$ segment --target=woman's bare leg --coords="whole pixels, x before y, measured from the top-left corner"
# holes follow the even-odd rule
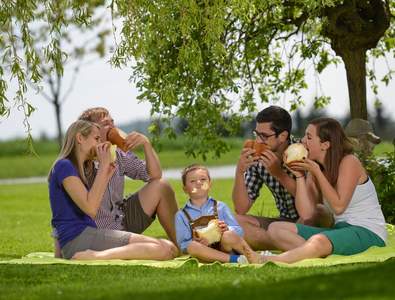
[[[328,238],[325,235],[319,234],[314,235],[302,245],[294,249],[285,252],[279,255],[275,256],[261,256],[260,264],[266,261],[275,261],[289,263],[293,263],[304,259],[311,258],[326,257],[332,253],[332,245]],[[255,254],[247,252],[245,256],[253,255]]]
[[[254,252],[247,242],[241,237],[234,232],[229,230],[225,232],[224,232],[221,239],[221,247],[225,252],[229,252],[233,250],[237,251],[237,252],[246,256],[249,263],[258,263],[258,257],[256,256],[260,256],[258,253]],[[250,257],[247,257],[246,253],[250,253]],[[255,253],[256,255],[253,254]]]
[[[286,222],[275,222],[269,225],[268,232],[270,238],[278,250],[287,251],[296,248],[300,246],[307,241],[297,234],[297,228],[294,223]]]
[[[145,259],[162,260],[167,260],[172,259],[176,256],[178,251],[175,245],[169,241],[161,240],[137,234],[132,234],[129,240],[129,244],[124,246],[109,249],[101,251],[88,250],[75,253],[72,259],[83,260],[95,260],[118,259],[134,259],[141,260]]]

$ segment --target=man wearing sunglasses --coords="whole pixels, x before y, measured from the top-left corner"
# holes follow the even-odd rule
[[[275,221],[285,221],[296,222],[299,217],[295,205],[295,201],[294,197],[296,188],[296,183],[293,175],[282,163],[283,152],[291,143],[298,142],[290,136],[292,125],[292,120],[290,114],[282,108],[277,106],[271,106],[259,112],[256,117],[256,127],[253,132],[257,143],[263,143],[269,149],[264,151],[262,155],[258,157],[253,156],[255,150],[247,148],[243,148],[237,165],[232,197],[238,221],[245,231],[245,238],[254,250],[273,248],[266,232],[269,224]],[[279,210],[279,216],[275,218],[260,216],[247,215],[254,202],[259,196],[263,183],[269,188],[274,197],[277,209]]]

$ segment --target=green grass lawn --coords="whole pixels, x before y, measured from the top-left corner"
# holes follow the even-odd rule
[[[51,218],[47,186],[46,184],[30,184],[28,185],[0,185],[0,220],[1,224],[0,229],[0,259],[9,259],[22,256],[32,252],[45,251],[52,251],[52,241],[50,237],[50,218]],[[213,181],[213,187],[211,195],[217,199],[226,202],[232,207],[231,200],[231,192],[233,183],[231,179],[219,179]],[[274,201],[258,201],[253,208],[253,214],[275,215],[275,210]],[[186,200],[186,196],[182,190],[181,181],[175,180],[170,181],[170,182],[175,191],[180,207]],[[157,220],[148,229],[145,233],[154,236],[164,236],[165,233]],[[125,194],[131,193],[141,187],[143,183],[135,181],[127,181],[126,182]],[[269,192],[266,189],[261,196],[272,200]]]
[[[18,155],[14,156],[10,154],[10,150],[0,155],[0,179],[7,178],[32,177],[35,176],[46,176],[57,155],[54,151],[55,147],[50,147],[46,144],[40,147],[43,154],[39,154],[39,156],[25,155]],[[232,140],[231,148],[229,152],[223,154],[220,159],[209,157],[205,162],[200,158],[187,157],[183,151],[179,149],[171,150],[164,150],[159,153],[160,162],[163,169],[172,168],[182,168],[194,162],[199,163],[203,163],[208,166],[223,165],[229,165],[236,164],[241,150],[242,140],[236,141]],[[389,142],[385,142],[378,145],[375,149],[374,153],[379,156],[383,156],[385,152],[393,151],[393,146]],[[136,153],[141,157],[143,158],[142,153]],[[2,153],[0,149],[0,154]]]
[[[212,265],[199,268],[188,263],[179,269],[158,269],[140,266],[93,266],[71,265],[0,265],[0,299],[123,299],[127,298],[138,299],[293,299],[393,299],[395,292],[393,277],[395,269],[395,259],[384,263],[347,265],[330,267],[302,268],[282,268],[272,265],[267,265],[260,269],[244,268],[226,268],[216,265]],[[7,260],[20,257],[32,252],[45,251],[52,251],[52,241],[50,237],[50,211],[46,184],[33,184],[29,185],[0,185],[0,260]],[[211,196],[228,203],[232,207],[231,200],[232,179],[214,180]],[[274,202],[266,189],[254,205],[252,213],[258,214],[275,215]],[[182,191],[180,181],[175,180],[170,182],[175,190],[177,199],[181,205],[186,198]],[[163,236],[164,232],[156,221],[145,233],[154,236]],[[125,189],[127,193],[135,191],[142,184],[128,181]]]
[[[5,178],[18,178],[23,177],[46,176],[49,170],[57,156],[56,154],[45,154],[37,156],[28,155],[18,156],[0,156],[0,179]],[[221,165],[230,165],[236,163],[240,153],[240,149],[232,149],[231,151],[222,155],[220,159],[217,159],[210,157],[205,161],[200,158],[187,157],[182,150],[173,150],[163,151],[158,154],[163,169],[172,168],[182,168],[194,162],[199,163],[203,163],[208,166]],[[143,159],[144,157],[142,153],[137,153],[137,155]]]

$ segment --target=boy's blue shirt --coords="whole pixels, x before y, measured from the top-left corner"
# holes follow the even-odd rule
[[[189,222],[181,208],[175,215],[175,224],[176,230],[177,244],[184,254],[188,246],[192,240],[192,235],[190,227]],[[218,219],[224,221],[228,226],[229,230],[233,231],[240,236],[243,236],[243,230],[234,217],[229,207],[224,203],[218,200],[217,203]],[[214,215],[214,198],[209,197],[207,201],[200,207],[194,206],[189,199],[184,207],[185,209],[190,215],[193,220],[205,215]]]

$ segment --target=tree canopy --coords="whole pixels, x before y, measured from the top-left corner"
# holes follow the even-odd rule
[[[59,139],[61,139],[60,106],[67,97],[73,85],[73,80],[68,88],[63,91],[63,74],[66,66],[71,67],[75,75],[81,66],[93,52],[102,58],[107,50],[106,43],[106,38],[111,32],[111,23],[103,28],[104,19],[97,12],[106,9],[105,0],[73,1],[62,0],[56,1],[8,1],[1,1],[0,12],[0,55],[2,62],[0,66],[0,117],[7,117],[12,106],[16,106],[20,110],[24,112],[25,118],[24,124],[26,128],[28,139],[31,143],[29,118],[35,109],[30,100],[26,96],[29,85],[55,106]],[[10,97],[6,97],[9,88],[10,77],[17,82],[17,92]]]
[[[366,97],[366,77],[374,83],[381,79],[387,83],[392,79],[393,70],[389,69],[383,78],[376,78],[374,70],[369,69],[369,61],[382,57],[395,56],[395,0],[267,0],[112,0],[109,6],[113,13],[119,15],[122,21],[121,39],[111,62],[120,67],[132,64],[133,72],[132,76],[140,90],[139,100],[151,102],[152,114],[169,121],[169,127],[163,129],[152,124],[151,131],[175,136],[170,122],[176,115],[187,120],[186,136],[190,139],[188,153],[205,155],[209,151],[218,155],[228,147],[220,138],[219,132],[236,130],[242,118],[255,112],[258,103],[273,101],[285,97],[293,110],[303,103],[300,92],[308,86],[305,79],[306,69],[313,67],[318,75],[330,65],[343,61],[346,67],[352,117],[367,118]],[[36,81],[40,80],[41,75],[37,67],[41,62],[34,53],[29,24],[38,18],[35,12],[40,7],[44,13],[40,20],[50,20],[52,41],[43,47],[47,59],[56,62],[57,71],[62,72],[62,51],[59,47],[57,35],[60,27],[69,25],[57,12],[56,3],[68,5],[73,12],[73,22],[81,26],[89,25],[90,13],[83,1],[45,1],[41,4],[37,1],[29,0],[21,10],[17,0],[1,6],[2,28],[10,28],[15,23],[20,25],[20,38],[25,47],[25,53],[23,57],[14,54],[11,46],[2,51],[3,59],[5,51],[11,58],[10,69],[20,83],[20,89],[14,101],[21,101],[28,113],[33,110],[26,101],[21,100],[24,90],[23,82],[27,76]],[[0,114],[5,115],[7,111],[6,107],[4,69],[0,67]],[[326,105],[331,100],[324,95],[317,95],[314,104],[318,107]],[[12,31],[3,31],[0,42],[4,41],[4,34]],[[29,69],[21,69],[21,60]]]
[[[303,103],[300,92],[308,86],[305,80],[306,69],[312,65],[318,74],[332,64],[336,64],[342,59],[346,66],[352,117],[367,118],[366,99],[366,53],[369,49],[370,58],[383,57],[387,54],[394,55],[395,41],[394,21],[395,1],[367,0],[287,0],[256,1],[228,0],[211,1],[181,0],[177,1],[155,0],[138,0],[132,1],[116,0],[120,15],[124,18],[123,39],[114,57],[114,63],[120,65],[134,59],[134,76],[141,91],[140,99],[151,102],[153,112],[161,112],[161,116],[171,118],[175,115],[185,118],[188,122],[187,134],[191,139],[190,152],[204,153],[208,149],[218,153],[226,146],[218,139],[218,128],[223,127],[232,130],[239,121],[241,115],[248,115],[255,111],[257,102],[269,102],[286,96],[292,110]],[[317,95],[315,105],[319,107],[327,104],[331,100],[324,95]],[[382,79],[387,82],[391,79],[392,69]],[[375,81],[374,71],[368,71],[369,78]]]

